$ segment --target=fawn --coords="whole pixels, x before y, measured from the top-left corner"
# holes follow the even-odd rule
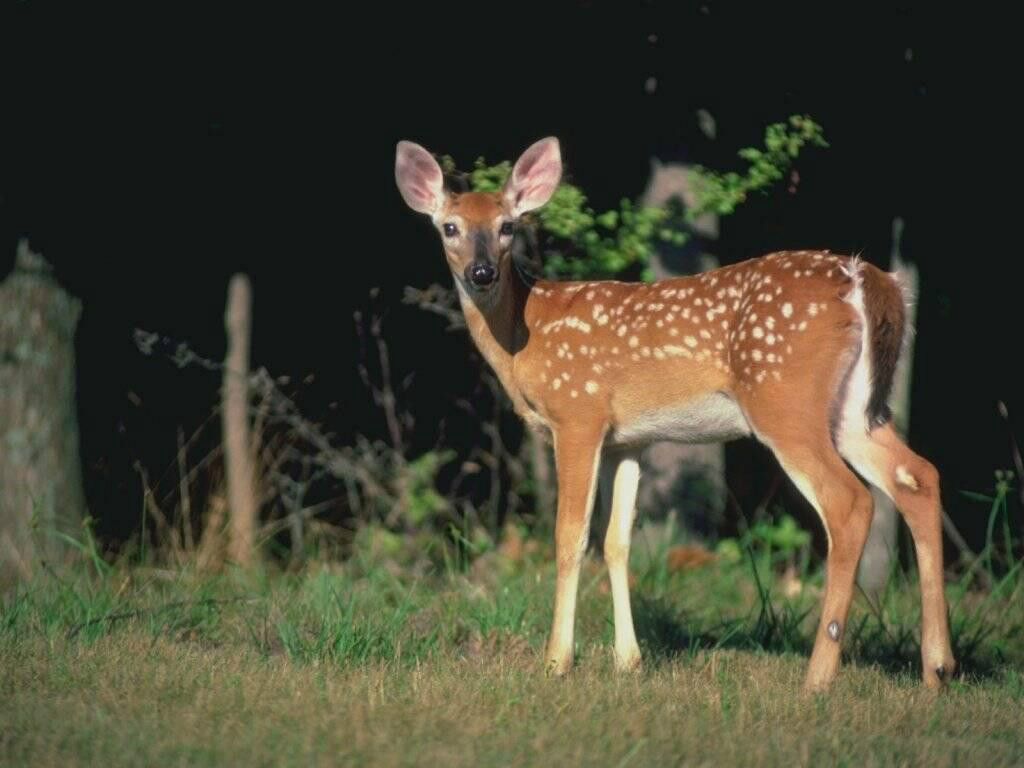
[[[822,611],[804,686],[824,689],[836,675],[856,570],[873,513],[872,496],[854,471],[891,497],[912,531],[920,573],[923,679],[928,686],[939,687],[954,671],[944,598],[939,480],[935,466],[910,450],[892,427],[887,401],[903,344],[906,299],[896,278],[863,261],[822,251],[782,251],[697,275],[644,284],[611,281],[553,282],[525,276],[511,260],[510,247],[519,217],[546,204],[559,184],[562,168],[559,141],[547,137],[529,147],[515,164],[502,191],[455,194],[445,189],[442,170],[428,150],[405,140],[397,145],[395,180],[408,206],[429,216],[439,232],[471,337],[528,425],[551,437],[557,473],[555,614],[545,656],[549,668],[559,675],[571,668],[577,586],[597,485],[611,509],[604,548],[613,597],[616,667],[625,671],[639,665],[641,657],[631,615],[627,567],[642,447],[655,441],[707,442],[754,436],[772,450],[781,466],[821,517],[829,541]]]

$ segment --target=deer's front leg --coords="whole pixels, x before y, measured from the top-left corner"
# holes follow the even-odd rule
[[[556,585],[553,623],[546,654],[547,667],[556,674],[562,675],[572,667],[574,643],[573,642],[575,613],[580,567],[586,544],[594,498],[596,479],[604,433],[603,425],[601,429],[563,428],[555,432],[554,446],[558,485],[558,498],[555,535],[556,543]]]
[[[605,455],[600,468],[600,490],[603,504],[609,508],[608,526],[604,543],[605,559],[609,574],[614,610],[615,654],[616,668],[624,672],[637,668],[641,662],[641,654],[636,638],[631,610],[628,579],[628,566],[631,536],[635,513],[635,506],[640,475],[638,459],[638,453],[630,451]]]

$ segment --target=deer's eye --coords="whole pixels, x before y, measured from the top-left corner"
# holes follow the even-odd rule
[[[510,221],[506,221],[501,224],[500,230],[500,236],[508,236],[512,235],[514,230],[514,223]]]
[[[458,227],[453,223],[445,223],[443,226],[444,235],[449,238],[454,237],[459,233]]]

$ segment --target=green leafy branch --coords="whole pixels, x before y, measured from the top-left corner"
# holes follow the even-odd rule
[[[728,215],[754,192],[765,192],[785,175],[802,150],[808,145],[827,147],[821,127],[807,116],[793,115],[786,121],[767,126],[762,147],[743,148],[737,155],[748,163],[745,171],[722,173],[698,166],[689,170],[698,201],[697,205],[681,213],[670,208],[640,206],[627,198],[620,200],[618,208],[599,213],[588,205],[586,196],[580,188],[570,183],[562,183],[548,203],[532,216],[539,230],[547,236],[552,247],[544,249],[543,270],[548,277],[556,279],[580,279],[616,277],[632,267],[640,267],[643,279],[651,279],[649,263],[659,241],[682,246],[687,238],[686,226],[703,213]],[[470,187],[476,191],[498,191],[511,173],[511,162],[505,161],[492,166],[479,157],[467,177]],[[447,172],[455,171],[451,157],[444,157],[441,162]]]

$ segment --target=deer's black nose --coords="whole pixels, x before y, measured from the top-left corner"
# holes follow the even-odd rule
[[[475,262],[468,267],[467,272],[467,276],[470,282],[477,288],[486,288],[495,282],[498,276],[498,271],[494,265],[487,263]]]

